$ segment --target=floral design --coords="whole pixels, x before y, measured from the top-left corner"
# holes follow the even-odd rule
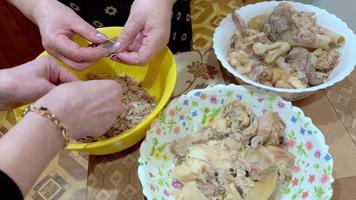
[[[268,110],[272,110],[278,112],[286,124],[285,139],[286,137],[286,148],[296,156],[296,162],[292,169],[293,172],[291,181],[282,185],[279,190],[278,195],[279,199],[310,199],[323,200],[330,199],[332,195],[332,189],[331,185],[334,180],[332,176],[333,166],[333,161],[322,134],[300,110],[278,97],[274,97],[250,92],[246,89],[242,87],[233,85],[227,86],[220,85],[201,90],[192,91],[185,96],[180,97],[167,106],[166,110],[157,118],[150,129],[147,134],[146,142],[142,143],[140,151],[141,156],[139,160],[139,175],[143,188],[144,193],[149,200],[154,199],[173,199],[172,193],[174,189],[181,189],[183,185],[172,179],[171,170],[173,166],[173,161],[174,155],[171,151],[171,146],[175,140],[183,138],[186,134],[194,132],[197,127],[210,122],[221,115],[224,103],[234,99],[238,99],[251,105],[251,109],[257,113],[262,113]]]
[[[209,79],[208,68],[207,70],[207,65],[208,64],[197,61],[198,62],[192,62],[192,64],[191,65],[187,65],[188,71],[190,73],[194,76],[194,79],[201,78],[207,80]]]
[[[166,148],[167,145],[166,144],[158,145],[158,139],[156,138],[153,139],[153,144],[154,144],[151,149],[149,155],[150,156],[154,158],[154,160],[159,161],[164,157],[162,157],[162,153]],[[165,157],[166,158],[167,158],[166,154]]]
[[[207,87],[209,82],[209,80],[214,80],[219,73],[221,71],[216,66],[208,64],[205,60],[206,59],[208,54],[212,52],[213,51],[208,50],[203,52],[199,51],[194,51],[199,55],[200,59],[194,61],[190,64],[186,65],[186,67],[188,74],[193,75],[192,79],[189,79],[185,81],[187,85],[184,90],[180,91],[179,93],[172,97],[173,98],[177,97],[183,94],[189,90],[190,89],[202,89]],[[199,79],[204,82],[199,83],[193,87],[192,87]]]
[[[210,79],[214,79],[214,76],[218,74],[218,71],[217,71],[215,66],[207,64],[206,67],[208,71],[208,74]]]
[[[114,16],[118,13],[117,8],[116,8],[112,6],[109,6],[104,9],[104,10],[107,15]]]
[[[195,87],[195,89],[202,89],[207,87],[209,85],[206,83],[199,83],[201,84],[197,84]]]

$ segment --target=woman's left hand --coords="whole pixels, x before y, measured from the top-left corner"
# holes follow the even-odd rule
[[[34,101],[46,94],[53,88],[57,85],[62,83],[76,81],[77,79],[75,76],[64,68],[58,65],[53,57],[46,56],[34,60],[16,67],[2,70],[0,70],[0,111],[10,109],[20,104],[33,102]]]
[[[169,40],[171,20],[173,0],[135,0],[131,7],[130,14],[123,31],[118,38],[120,44],[120,48],[116,56],[113,57],[114,60],[119,60],[129,64],[144,65],[148,63],[154,56],[160,50],[167,44]]]

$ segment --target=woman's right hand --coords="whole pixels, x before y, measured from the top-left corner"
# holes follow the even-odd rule
[[[94,43],[101,43],[106,41],[105,36],[96,31],[96,29],[85,21],[71,9],[56,0],[37,1],[37,5],[33,7],[32,16],[34,22],[39,26],[44,48],[51,54],[61,60],[66,64],[78,70],[82,70],[89,66],[107,53],[102,48],[83,47],[78,46],[71,38],[74,34],[78,34],[88,40]]]
[[[81,81],[63,84],[60,85],[51,90],[48,94],[44,96],[35,102],[35,106],[40,107],[40,106],[47,107],[49,111],[56,115],[67,128],[71,137],[76,139],[88,136],[96,137],[102,134],[109,129],[116,119],[117,114],[121,111],[121,106],[122,90],[120,85],[114,81],[110,80],[93,80],[91,81]]]

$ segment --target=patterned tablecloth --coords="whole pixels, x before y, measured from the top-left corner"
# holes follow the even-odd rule
[[[111,200],[118,199],[127,200],[144,199],[137,175],[137,164],[139,144],[137,145],[123,152],[106,156],[90,156],[77,153],[64,151],[55,158],[44,172],[26,199],[31,200],[67,199],[72,200],[90,199]],[[293,103],[302,108],[306,115],[312,118],[314,123],[324,133],[334,160],[334,176],[336,180],[334,186],[334,199],[347,200],[356,199],[356,192],[354,188],[356,184],[356,84],[356,73],[353,73],[344,81],[330,89],[319,92],[307,99]],[[256,0],[192,0],[193,43],[195,49],[205,49],[205,50],[183,53],[176,55],[178,70],[178,82],[173,96],[178,96],[196,88],[203,88],[209,85],[234,82],[232,78],[225,71],[221,70],[213,52],[209,47],[211,47],[211,38],[215,28],[223,17],[233,9]],[[15,121],[11,112],[2,112],[0,116],[0,136],[12,127]]]

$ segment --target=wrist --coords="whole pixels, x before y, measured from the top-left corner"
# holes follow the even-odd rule
[[[38,100],[34,103],[34,105],[37,109],[38,108],[42,107],[47,108],[49,113],[55,115],[55,119],[59,120],[61,123],[61,125],[65,126],[68,133],[68,135],[67,137],[74,139],[78,139],[72,130],[72,126],[70,126],[70,120],[67,120],[70,115],[72,115],[72,114],[68,109],[68,105],[67,105],[64,103],[57,101],[57,99],[52,99],[42,98]]]
[[[34,127],[35,130],[39,130],[33,132],[34,136],[37,140],[39,140],[50,143],[54,145],[56,145],[57,149],[62,149],[65,145],[65,141],[61,133],[61,130],[53,123],[47,118],[44,117],[37,113],[33,112],[28,112],[24,117],[21,122],[27,124],[29,124]]]

